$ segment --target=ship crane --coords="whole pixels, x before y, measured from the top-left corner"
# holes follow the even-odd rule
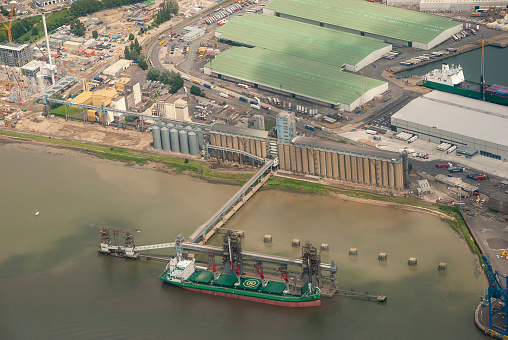
[[[210,260],[212,265],[212,269],[214,274],[214,279],[217,280],[221,274],[217,273],[215,261],[214,257],[212,253],[212,251],[210,251]]]
[[[286,284],[286,289],[285,291],[286,293],[289,292],[289,278],[287,273],[285,273],[281,267],[278,267],[279,271],[280,271],[281,275],[284,280]]]

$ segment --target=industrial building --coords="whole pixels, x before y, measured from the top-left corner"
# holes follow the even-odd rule
[[[192,121],[191,120],[188,111],[188,102],[178,97],[171,94],[167,95],[159,98],[156,105],[152,110],[152,116],[188,122]]]
[[[438,144],[447,143],[457,146],[458,150],[462,147],[477,150],[481,155],[504,160],[508,159],[508,136],[507,132],[508,120],[508,107],[438,91],[434,91],[412,101],[392,116],[391,122],[393,130],[397,132],[406,132],[418,135],[418,138]]]
[[[506,8],[508,5],[508,0],[387,0],[386,2],[388,6],[411,5],[419,5],[420,11],[437,12],[452,12],[469,11],[473,9],[477,6],[484,8],[495,7],[499,7]]]
[[[282,111],[276,117],[277,139],[277,143],[284,143],[289,144],[296,135],[296,120],[294,112],[290,112]]]
[[[131,66],[133,61],[131,60],[124,59],[120,59],[112,65],[105,69],[102,73],[107,76],[116,77],[126,70]]]
[[[325,141],[301,136],[293,139],[291,144],[278,143],[279,165],[280,169],[298,174],[316,176],[382,188],[401,190],[404,186],[405,160],[400,154],[371,148],[345,144],[331,141]]]
[[[204,34],[205,30],[197,27],[187,26],[183,28],[183,33],[184,33],[183,37],[184,41],[190,42],[200,37]]]
[[[345,72],[338,67],[334,67],[318,61],[311,62],[307,59],[262,48],[232,47],[227,52],[219,54],[212,62],[205,65],[204,73],[222,79],[237,82],[294,98],[301,99],[319,104],[351,111],[369,101],[388,90],[388,83],[381,81]]]
[[[307,0],[303,1],[295,0],[273,0],[263,8],[263,13],[319,26],[357,34],[368,37],[379,39],[385,42],[403,46],[413,47],[428,50],[443,42],[462,29],[462,24],[456,23],[447,18],[398,8],[361,0]]]
[[[9,43],[5,43],[0,45],[0,63],[8,66],[15,67],[19,67],[23,66],[29,62],[33,59],[32,51],[30,49],[29,45],[25,44]]]
[[[258,47],[307,59],[312,62],[320,62],[335,67],[342,67],[349,71],[356,72],[376,61],[391,50],[392,46],[379,40],[362,36],[321,27],[283,18],[267,15],[248,14],[243,16],[234,18],[225,25],[216,30],[215,36],[225,42],[248,47]]]
[[[355,72],[377,60],[391,50],[391,46],[378,40],[289,20],[266,15],[251,14],[235,18],[217,30],[216,35],[220,40],[243,47],[234,47],[218,56],[204,67],[204,73],[226,80],[234,81],[287,96],[349,111],[353,110],[388,90],[388,83],[341,71],[344,69]]]
[[[470,11],[476,7],[474,6],[481,6],[482,8],[497,7],[502,7],[506,9],[508,2],[507,0],[441,0],[420,0],[419,3],[420,7],[420,11],[426,11],[433,12],[431,11],[442,12],[451,12]]]

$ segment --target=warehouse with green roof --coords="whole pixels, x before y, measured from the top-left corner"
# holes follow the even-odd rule
[[[382,41],[402,46],[407,46],[429,50],[462,30],[462,24],[454,22],[447,18],[389,6],[362,0],[272,0],[263,8],[263,13],[293,20],[382,40]]]
[[[388,90],[388,83],[378,80],[364,77],[343,71],[340,67],[334,67],[326,63],[315,61],[311,62],[306,58],[259,47],[250,48],[246,47],[233,47],[220,54],[204,67],[204,73],[222,79],[242,83],[252,87],[279,93],[292,98],[301,99],[335,108],[351,111],[384,92]]]
[[[363,37],[359,35],[316,26],[291,20],[268,15],[249,14],[244,16],[234,18],[225,25],[217,29],[215,33],[216,38],[224,42],[247,47],[258,47],[307,59],[312,62],[317,61],[336,67],[342,67],[349,71],[356,72],[379,59],[385,54],[391,51],[391,45],[374,38]]]

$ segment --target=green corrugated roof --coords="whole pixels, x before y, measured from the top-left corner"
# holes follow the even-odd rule
[[[194,282],[207,284],[210,283],[214,276],[215,275],[211,272],[205,271],[196,271],[190,276],[189,280]]]
[[[269,281],[266,286],[261,288],[261,291],[264,292],[274,294],[282,294],[286,287],[285,283],[273,281]]]
[[[264,7],[268,9],[302,18],[308,19],[370,33],[406,41],[411,41],[423,43],[429,43],[446,29],[459,25],[447,18],[429,14],[374,3],[362,0],[273,0]]]
[[[333,67],[317,61],[309,63],[309,60],[261,48],[234,47],[216,56],[212,63],[205,65],[214,71],[237,78],[282,89],[286,91],[311,97],[335,104],[340,103],[351,104],[362,95],[362,76],[341,71],[340,67]],[[364,92],[381,85],[385,82],[369,78],[363,77]]]
[[[216,285],[228,287],[233,287],[234,285],[237,281],[237,277],[234,275],[225,274],[221,274],[219,278],[212,283],[215,285]]]
[[[348,33],[291,20],[268,15],[249,14],[244,16],[234,18],[225,25],[215,31],[221,34],[219,38],[242,44],[264,48],[308,59],[313,61],[317,60],[335,66],[340,66],[345,63],[355,65],[373,52],[390,45],[376,39],[364,37],[357,34]]]

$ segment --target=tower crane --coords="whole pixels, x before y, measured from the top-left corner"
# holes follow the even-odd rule
[[[14,12],[14,7],[12,7],[10,15],[9,24],[3,23],[4,27],[2,28],[8,32],[8,39],[11,44],[13,42],[11,30],[12,25],[12,21]]]

